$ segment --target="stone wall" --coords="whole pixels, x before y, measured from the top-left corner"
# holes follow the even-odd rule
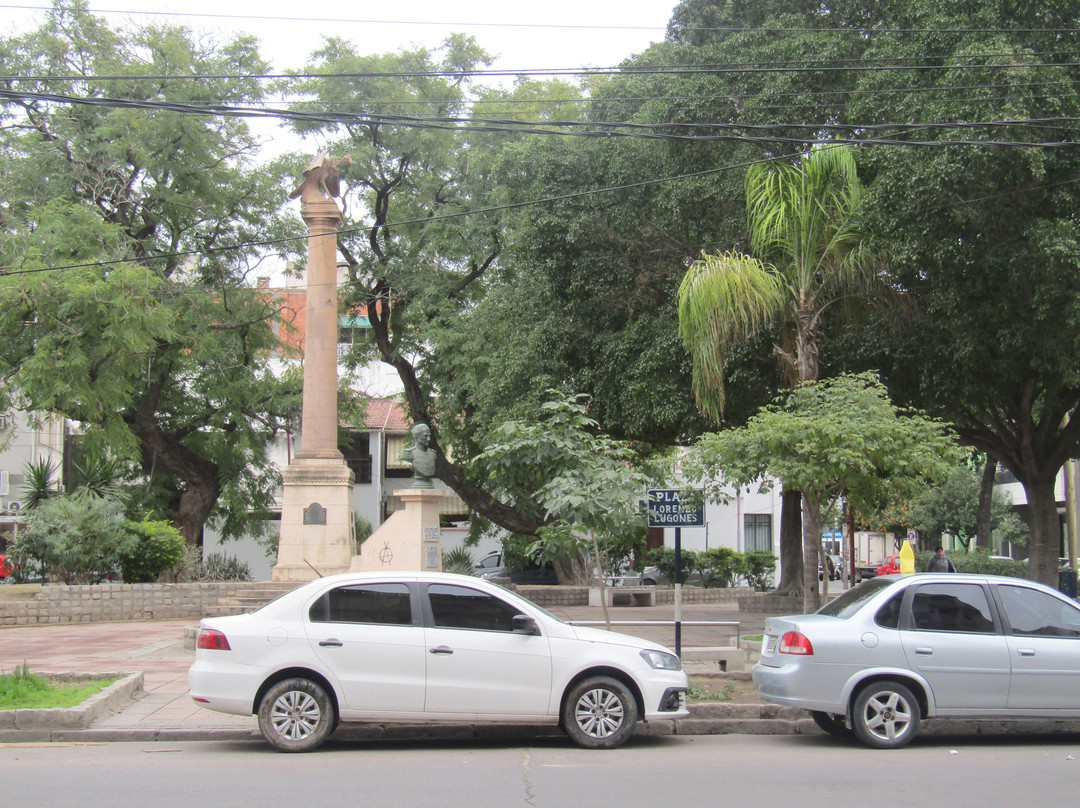
[[[587,606],[589,602],[588,587],[538,586],[525,586],[517,585],[512,588],[525,598],[545,608],[556,606]],[[683,586],[681,599],[684,604],[734,602],[753,593],[752,589],[745,587],[721,588],[715,587],[705,588],[698,586]],[[674,587],[657,586],[656,590],[655,603],[659,605],[669,605],[674,603]]]
[[[684,585],[681,590],[681,601],[685,604],[720,603],[733,603],[754,591],[748,587],[712,587],[688,586]],[[657,587],[656,596],[657,605],[674,604],[674,587]]]
[[[236,582],[218,583],[150,584],[46,585],[25,601],[0,602],[0,626],[118,621],[199,618],[222,599],[235,597],[252,585]]]

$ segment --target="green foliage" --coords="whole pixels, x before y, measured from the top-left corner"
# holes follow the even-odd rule
[[[670,582],[674,582],[676,578],[675,549],[667,547],[660,547],[650,551],[647,557],[648,563],[657,567],[658,571]],[[685,581],[688,575],[694,568],[691,556],[697,551],[687,550],[680,550],[680,558],[681,580]]]
[[[713,547],[696,554],[693,560],[695,570],[701,573],[702,579],[706,586],[714,585],[722,587],[731,587],[744,577],[747,571],[746,560],[744,555],[731,548],[725,547]]]
[[[990,558],[991,553],[986,548],[975,548],[967,552],[947,552],[948,557],[954,562],[957,572],[1009,576],[1021,578],[1026,578],[1028,574],[1028,565],[1020,560],[1003,560]],[[925,571],[930,560],[933,555],[933,551],[920,551],[916,554],[916,572]]]
[[[200,582],[244,582],[254,580],[249,566],[235,557],[219,553],[209,553],[195,568],[192,572],[192,580]]]
[[[25,464],[23,469],[25,478],[24,489],[24,506],[28,511],[32,511],[40,504],[58,493],[56,486],[55,477],[58,471],[57,465],[49,457],[42,457],[34,462]]]
[[[716,547],[701,551],[682,549],[680,555],[683,582],[687,580],[690,573],[695,572],[700,573],[703,586],[735,587],[741,579],[759,591],[765,591],[772,586],[772,579],[777,563],[776,556],[766,551],[754,551],[744,554],[727,547]],[[675,581],[675,550],[669,547],[652,549],[647,555],[647,562],[656,566],[660,573],[670,582]]]
[[[142,468],[140,512],[154,511],[172,517],[192,544],[220,501],[226,506],[217,515],[223,535],[237,535],[266,519],[278,479],[268,468],[266,446],[297,406],[297,387],[269,371],[275,305],[246,281],[282,199],[281,165],[252,169],[248,160],[256,145],[243,119],[224,116],[189,116],[140,106],[148,102],[258,104],[266,66],[249,37],[221,43],[160,23],[116,31],[78,4],[48,15],[40,29],[2,42],[4,67],[13,74],[49,77],[50,94],[89,100],[80,106],[31,97],[0,101],[5,224],[0,235],[0,266],[19,270],[0,276],[0,336],[6,347],[0,364],[6,400],[17,391],[19,407],[59,413],[81,422],[88,450]],[[194,87],[191,75],[210,77]]]
[[[91,453],[81,462],[74,463],[74,478],[68,486],[69,493],[82,488],[91,496],[102,498],[122,499],[123,494],[123,477],[126,471],[126,464],[118,459],[104,456],[99,453]]]
[[[359,513],[354,511],[353,518],[355,549],[355,554],[360,554],[362,544],[371,536],[374,531],[373,527],[368,519]]]
[[[470,575],[474,573],[475,569],[475,564],[471,553],[467,547],[459,545],[442,554],[442,570],[445,572],[466,575]]]
[[[564,561],[587,554],[591,546],[590,533],[619,547],[617,554],[625,556],[640,538],[631,528],[644,526],[644,518],[637,506],[649,483],[649,476],[633,467],[633,456],[627,445],[595,433],[597,423],[588,417],[583,396],[565,397],[550,390],[553,397],[540,408],[540,418],[507,422],[494,431],[492,442],[472,462],[478,478],[491,490],[543,525],[539,540],[529,550],[529,554],[541,561]]]
[[[742,428],[702,436],[687,466],[689,478],[701,480],[710,494],[719,497],[727,484],[768,486],[773,478],[809,497],[814,506],[825,510],[842,494],[859,510],[890,492],[910,494],[920,491],[926,480],[941,479],[956,464],[960,453],[943,424],[917,413],[899,409],[890,402],[884,387],[872,374],[857,374],[801,385],[784,400],[763,409]]]
[[[846,147],[823,146],[814,149],[795,166],[760,162],[747,172],[747,205],[751,245],[756,257],[728,251],[715,255],[704,255],[690,267],[679,288],[679,331],[694,360],[694,394],[701,410],[718,421],[725,405],[724,379],[726,365],[735,347],[764,327],[777,325],[792,338],[793,345],[776,345],[776,355],[784,361],[787,376],[795,382],[818,379],[818,355],[823,336],[820,330],[823,310],[854,293],[869,296],[872,276],[857,221],[862,192],[852,151]]]
[[[171,523],[164,521],[152,521],[147,517],[141,522],[127,522],[126,526],[136,537],[137,543],[132,550],[123,554],[120,559],[120,567],[123,579],[127,583],[156,582],[163,571],[183,561],[185,543],[181,534]]]
[[[910,516],[911,524],[929,537],[931,542],[938,542],[944,533],[974,537],[976,533],[976,519],[981,485],[980,472],[967,463],[962,463],[954,468],[946,478],[936,485],[930,486],[913,500]],[[997,530],[1012,513],[1010,501],[1005,493],[995,492],[991,505],[991,527],[997,539]]]
[[[20,567],[38,565],[65,583],[89,583],[118,568],[123,558],[135,550],[137,538],[125,525],[122,507],[118,501],[91,497],[84,494],[57,495],[39,504],[30,515],[27,524],[13,544],[12,553]]]
[[[767,591],[772,587],[773,579],[777,564],[777,557],[768,551],[760,550],[745,553],[745,562],[746,570],[744,574],[747,584],[757,591]]]

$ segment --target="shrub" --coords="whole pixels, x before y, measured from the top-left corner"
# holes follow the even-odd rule
[[[650,562],[657,567],[661,574],[670,582],[675,582],[675,552],[673,548],[662,547],[653,549],[649,555]],[[695,556],[695,551],[689,550],[681,550],[681,562],[682,580],[686,580],[688,573],[694,570]]]
[[[116,570],[123,556],[133,551],[137,543],[135,535],[126,527],[120,503],[111,499],[96,498],[81,493],[72,495],[57,495],[40,502],[31,513],[25,529],[20,532],[12,553],[20,567],[29,567],[35,561],[66,583],[92,582]]]
[[[253,577],[249,565],[233,556],[226,556],[220,553],[211,553],[196,567],[192,574],[193,580],[200,582],[251,581]]]
[[[746,568],[746,562],[744,556],[731,548],[725,547],[709,548],[697,556],[698,568],[702,575],[702,579],[706,586],[713,584],[723,587],[732,587],[745,572]]]
[[[124,524],[136,538],[137,543],[130,552],[122,554],[120,558],[120,567],[124,581],[132,583],[157,581],[162,572],[183,560],[185,541],[179,530],[167,521],[152,521],[147,517],[141,522],[128,522]]]
[[[762,550],[746,552],[745,557],[745,570],[742,574],[747,584],[757,591],[767,591],[772,587],[774,575],[778,561],[777,557],[770,552]]]

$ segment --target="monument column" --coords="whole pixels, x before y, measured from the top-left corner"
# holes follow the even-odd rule
[[[353,475],[337,446],[338,413],[337,404],[337,232],[343,217],[333,197],[338,195],[338,167],[342,161],[322,154],[304,171],[304,181],[291,195],[301,197],[301,215],[308,227],[307,297],[305,307],[305,324],[301,446],[283,473],[283,501],[277,563],[273,570],[274,581],[309,581],[316,577],[348,571],[354,548],[351,502]]]

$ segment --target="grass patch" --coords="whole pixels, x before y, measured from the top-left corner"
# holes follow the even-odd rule
[[[759,642],[763,640],[763,635],[754,635],[752,636],[744,636],[740,639],[749,642]]]
[[[688,700],[698,702],[705,701],[724,702],[729,701],[733,698],[735,690],[734,686],[730,683],[726,683],[717,690],[706,688],[695,682],[690,682],[687,697]]]
[[[0,710],[62,708],[70,708],[80,704],[92,695],[100,691],[117,680],[116,678],[70,682],[53,681],[43,676],[31,673],[28,666],[24,664],[13,672],[0,674]]]

